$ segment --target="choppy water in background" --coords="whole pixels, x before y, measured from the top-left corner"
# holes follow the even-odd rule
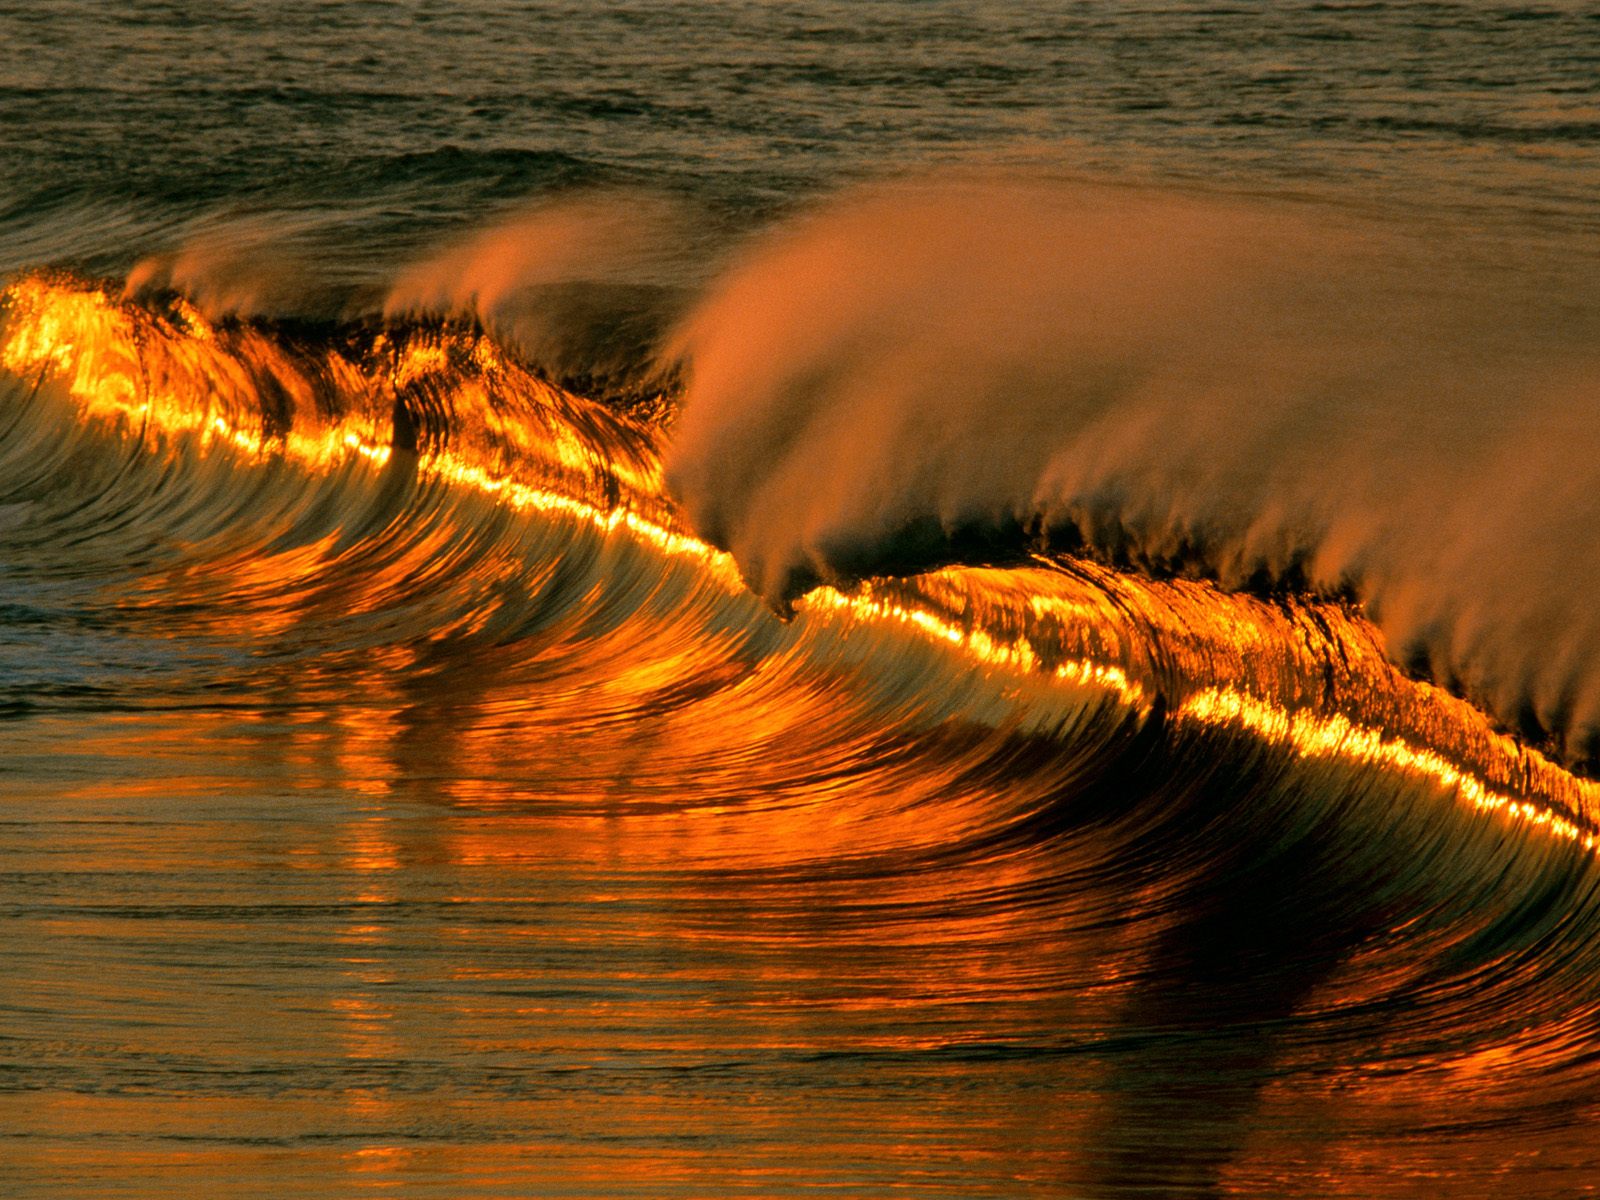
[[[216,3],[0,7],[0,717],[0,1194],[90,1196],[1570,1196],[1600,1192],[1599,796],[1557,762],[1594,763],[1583,722],[1595,653],[1580,612],[1588,576],[1599,9],[1495,4],[627,4],[608,6]],[[808,401],[909,344],[1009,321],[1016,298],[1058,297],[1052,278],[946,293],[945,221],[841,233],[846,261],[914,288],[872,294],[855,359],[825,357],[802,279],[761,310],[801,348],[730,366],[725,305],[786,250],[784,221],[864,178],[940,170],[1293,213],[1349,257],[1403,245],[1381,275],[1351,268],[1413,324],[1448,314],[1421,345],[1479,390],[1376,392],[1306,368],[1329,426],[1376,424],[1400,396],[1429,436],[1376,473],[1448,481],[1420,511],[1512,514],[1443,558],[1477,622],[1450,628],[1385,557],[1411,541],[1345,533],[1350,589],[1320,589],[1319,559],[1220,559],[1198,523],[1151,542],[1148,499],[1105,488],[1050,530],[934,520],[913,506],[876,541],[862,515],[796,539],[830,582],[783,619],[745,583],[785,530],[728,498],[793,493],[836,507],[849,473],[785,475],[794,446],[903,448],[909,482],[949,499],[940,419],[794,432],[762,389]],[[1318,353],[1372,297],[1326,285]],[[1002,427],[1015,362],[994,351],[1004,389],[961,381]],[[1156,441],[1254,446],[1226,419]],[[687,313],[689,358],[662,374],[650,356]],[[1149,264],[1111,255],[1094,269],[1117,285]],[[753,407],[729,414],[709,364]]]
[[[1095,168],[1144,169],[1290,191],[1323,181],[1352,184],[1357,196],[1399,191],[1437,203],[1528,217],[1553,213],[1592,231],[1592,145],[1597,126],[1595,11],[1567,3],[983,4],[934,3],[521,5],[485,3],[220,4],[128,3],[116,16],[91,3],[7,6],[3,65],[6,262],[23,266],[63,256],[120,266],[219,208],[290,212],[330,228],[352,257],[377,256],[541,189],[581,182],[639,182],[719,196],[738,209],[780,205],[846,175],[975,155]]]

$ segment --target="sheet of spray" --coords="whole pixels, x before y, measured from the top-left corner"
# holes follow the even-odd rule
[[[1525,245],[1510,268],[1461,249],[1490,242],[1455,231],[1418,232],[1328,204],[1247,201],[1127,188],[965,176],[868,186],[836,197],[755,239],[676,329],[664,353],[685,372],[684,410],[667,453],[668,481],[701,534],[732,551],[754,587],[780,604],[816,580],[837,581],[930,553],[972,531],[1003,537],[1008,529],[1157,572],[1209,576],[1231,586],[1299,586],[1358,595],[1385,633],[1393,656],[1475,696],[1511,724],[1538,725],[1580,758],[1600,746],[1600,612],[1591,601],[1600,582],[1600,432],[1595,423],[1600,273],[1584,259],[1545,271]]]

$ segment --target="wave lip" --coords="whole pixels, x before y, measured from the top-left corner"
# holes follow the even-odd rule
[[[606,538],[623,538],[647,556],[686,562],[728,597],[740,590],[735,561],[690,533],[662,488],[659,446],[671,427],[574,397],[541,380],[480,331],[437,325],[294,327],[259,321],[211,322],[179,300],[158,308],[123,300],[86,280],[46,275],[26,277],[8,288],[0,362],[15,376],[65,391],[88,423],[107,423],[137,444],[155,431],[192,438],[194,454],[221,452],[251,461],[286,461],[315,474],[354,461],[485,498],[496,506],[579,523]],[[1208,582],[1157,578],[1080,559],[1046,556],[1012,567],[957,567],[816,589],[797,604],[799,636],[808,628],[896,630],[987,679],[1035,729],[1052,727],[1050,688],[1060,688],[1068,711],[1092,693],[1145,723],[1230,731],[1297,754],[1415,777],[1471,805],[1593,849],[1600,812],[1597,790],[1501,732],[1470,704],[1409,678],[1389,661],[1382,631],[1350,602],[1230,593]],[[751,604],[737,621],[772,626],[772,615]]]
[[[158,308],[117,299],[104,287],[66,275],[37,275],[14,282],[3,294],[6,334],[0,366],[22,379],[62,383],[87,417],[203,434],[252,452],[283,452],[312,467],[354,453],[382,463],[395,453],[419,456],[431,471],[497,480],[538,479],[572,497],[613,505],[626,495],[633,507],[660,510],[659,470],[646,421],[576,399],[523,366],[478,330],[444,324],[359,324],[348,326],[242,320],[211,321],[178,296]]]
[[[669,348],[686,378],[682,418],[667,449],[667,480],[695,528],[733,554],[756,589],[780,604],[819,580],[837,583],[973,553],[1013,557],[1043,543],[1146,573],[1360,600],[1399,662],[1461,692],[1572,763],[1600,761],[1600,617],[1590,599],[1600,587],[1600,429],[1592,419],[1600,328],[1600,275],[1584,252],[1556,265],[1532,255],[1501,261],[1463,228],[1424,232],[1343,208],[1154,189],[947,174],[847,191],[753,240],[681,323]]]

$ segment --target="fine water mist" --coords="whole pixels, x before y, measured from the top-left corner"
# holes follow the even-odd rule
[[[1480,698],[1509,722],[1538,727],[1592,755],[1600,722],[1600,617],[1591,599],[1600,581],[1600,432],[1595,425],[1598,273],[1589,259],[1552,270],[1465,255],[1443,230],[1366,216],[1347,204],[1253,200],[1145,188],[978,178],[968,173],[862,187],[817,205],[753,243],[673,333],[667,355],[685,369],[684,411],[667,452],[668,479],[698,530],[734,554],[754,588],[781,604],[810,586],[998,544],[1074,549],[1147,570],[1213,578],[1228,586],[1305,587],[1364,600],[1399,660]]]
[[[127,273],[124,295],[133,300],[172,291],[180,293],[211,319],[238,316],[300,316],[327,312],[333,302],[334,280],[326,268],[326,261],[310,243],[319,231],[318,222],[302,214],[260,213],[214,213],[187,229],[172,247],[145,255]]]
[[[662,331],[718,260],[721,252],[707,214],[686,202],[654,191],[583,191],[537,202],[491,219],[464,235],[428,250],[397,271],[381,303],[384,317],[421,316],[466,318],[489,329],[553,375],[609,389],[637,385],[647,369]]]

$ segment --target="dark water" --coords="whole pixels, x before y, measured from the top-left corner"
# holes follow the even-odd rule
[[[0,1195],[1570,1197],[1600,1192],[1600,789],[1589,783],[1600,711],[1594,255],[1600,9],[1485,4],[626,4],[605,8],[418,2],[0,7],[0,847]]]

